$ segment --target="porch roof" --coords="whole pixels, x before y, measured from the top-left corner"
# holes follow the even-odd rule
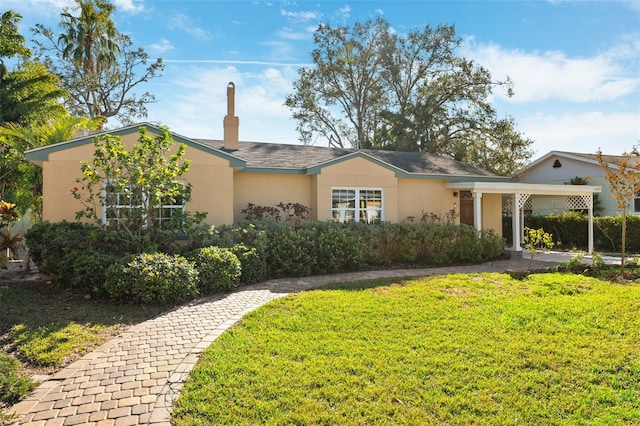
[[[602,186],[578,185],[563,185],[553,184],[498,182],[450,182],[445,185],[447,189],[467,190],[476,193],[522,194],[537,195],[549,195],[566,196],[587,195],[601,192]]]

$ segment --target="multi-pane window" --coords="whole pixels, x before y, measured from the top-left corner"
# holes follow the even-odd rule
[[[110,229],[120,229],[122,224],[126,222],[128,226],[139,224],[139,222],[145,221],[144,212],[146,196],[140,188],[134,187],[118,192],[114,186],[108,183],[104,189],[103,223]],[[158,222],[160,228],[164,228],[176,217],[184,212],[185,205],[183,197],[177,197],[174,199],[169,199],[163,200],[162,204],[152,209],[155,221]]]
[[[346,222],[356,220],[367,223],[379,223],[382,219],[383,208],[382,189],[369,189],[341,188],[332,190],[332,219],[337,222]]]

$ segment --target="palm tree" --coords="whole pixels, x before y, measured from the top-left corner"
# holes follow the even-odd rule
[[[68,10],[61,14],[61,21],[60,25],[63,31],[57,38],[62,50],[62,57],[72,62],[78,71],[82,71],[88,80],[88,84],[99,81],[99,77],[103,71],[117,64],[117,55],[121,52],[120,43],[122,36],[117,30],[110,16],[115,9],[113,5],[103,0],[76,0],[80,9],[80,16],[73,16]],[[89,90],[94,93],[93,105],[89,110],[91,117],[96,117],[102,114],[95,96],[96,90]]]
[[[67,11],[61,14],[62,19],[60,25],[64,32],[59,37],[59,41],[62,45],[64,58],[72,60],[79,68],[86,72],[98,74],[102,68],[108,67],[116,61],[116,55],[121,51],[117,41],[120,35],[110,17],[111,13],[115,10],[114,6],[107,2],[99,0],[76,0],[80,8],[80,15],[76,17],[72,15]]]
[[[36,124],[24,125],[12,123],[6,123],[0,127],[0,195],[9,201],[18,204],[22,210],[32,209],[38,217],[41,209],[42,181],[42,170],[25,160],[24,151],[65,141],[72,139],[81,130],[95,130],[100,128],[104,121],[103,117],[92,118],[64,116],[47,120],[44,124]]]

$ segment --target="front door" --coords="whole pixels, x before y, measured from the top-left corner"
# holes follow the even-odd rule
[[[474,202],[472,194],[470,191],[460,191],[460,223],[469,225],[474,226]]]

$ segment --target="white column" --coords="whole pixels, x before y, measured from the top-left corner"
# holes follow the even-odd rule
[[[593,194],[591,194],[587,197],[589,198],[588,203],[588,250],[589,254],[592,254],[594,250],[594,244],[593,221]]]
[[[521,194],[515,192],[512,208],[512,229],[513,251],[522,251],[521,244],[520,235],[520,212],[521,214],[520,206],[520,202]]]
[[[474,226],[477,231],[481,231],[482,227],[482,192],[473,192],[472,197],[473,195],[474,209]]]
[[[512,226],[514,251],[522,251],[521,242],[523,237],[524,221],[523,209],[526,203],[530,196],[530,194],[515,193],[514,196],[513,215],[512,219],[513,221]]]

